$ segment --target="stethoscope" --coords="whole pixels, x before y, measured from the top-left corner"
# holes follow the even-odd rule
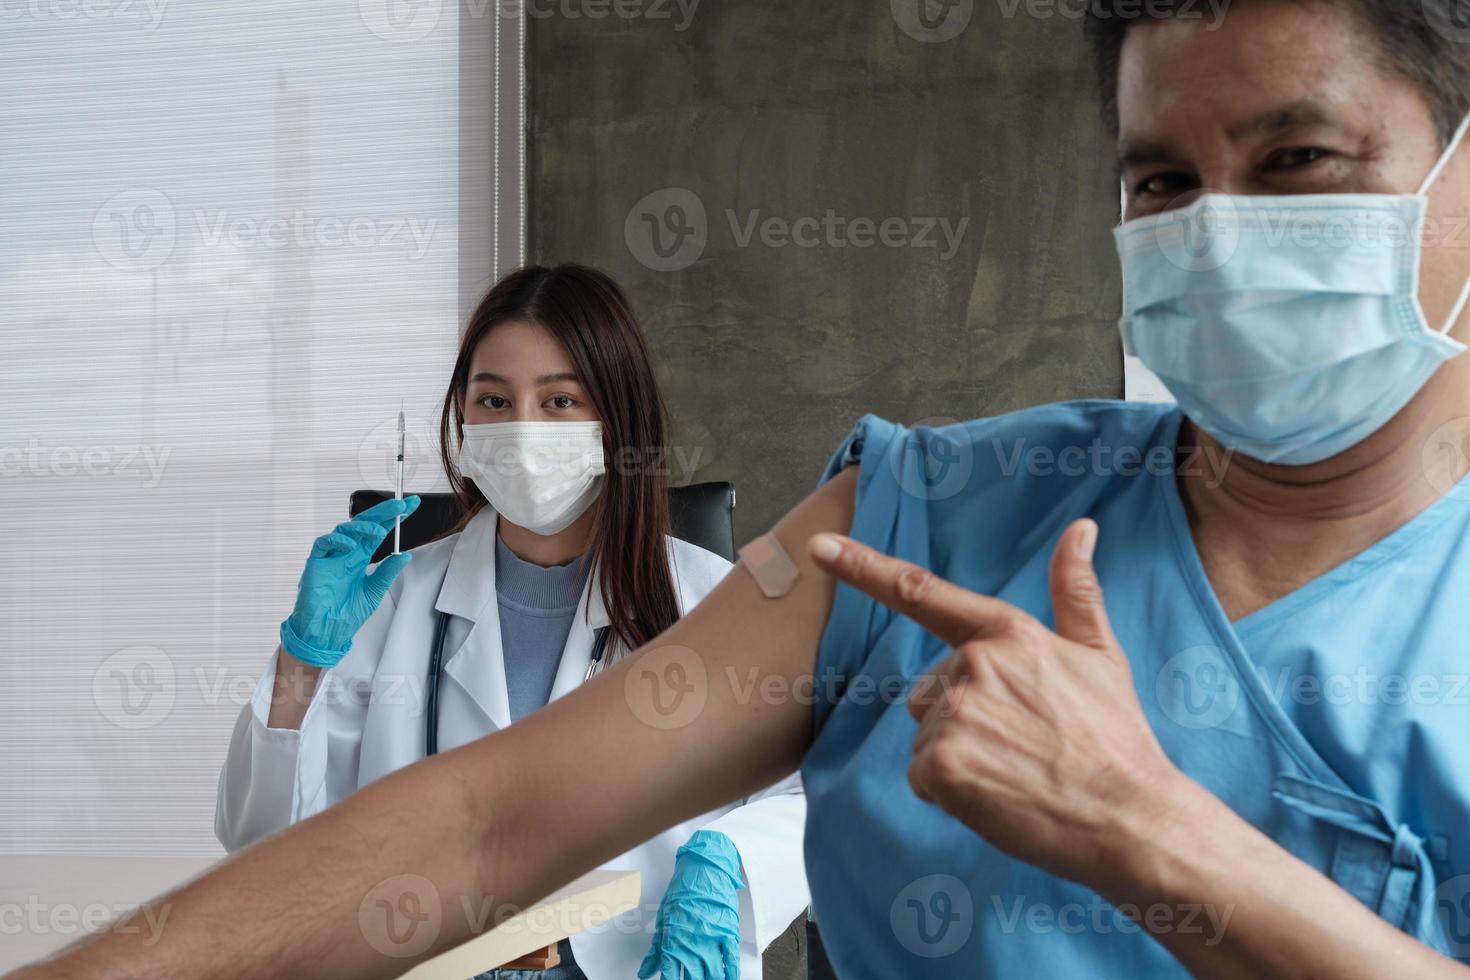
[[[450,615],[440,611],[437,621],[435,635],[428,667],[426,694],[426,756],[437,754],[438,702],[438,692],[443,650]],[[606,646],[610,627],[604,626],[596,630],[591,659],[584,677],[584,683],[589,680],[600,667]]]

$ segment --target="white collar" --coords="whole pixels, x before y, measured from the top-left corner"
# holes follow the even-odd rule
[[[496,600],[495,571],[495,537],[498,525],[498,515],[488,503],[479,510],[458,535],[454,545],[442,587],[435,605],[435,610],[475,621],[482,617],[486,605]],[[608,625],[610,620],[601,595],[599,568],[594,567],[588,575],[577,614],[579,621],[584,617],[593,630]]]

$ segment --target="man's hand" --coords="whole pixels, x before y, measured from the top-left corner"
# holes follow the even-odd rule
[[[961,588],[914,564],[882,554],[848,538],[831,534],[814,535],[808,547],[821,568],[919,623],[954,651],[915,685],[909,700],[910,713],[920,722],[908,779],[917,796],[940,806],[1001,850],[1053,873],[1107,891],[1131,856],[1120,847],[1168,810],[1167,797],[1183,779],[1164,754],[1146,720],[1132,683],[1129,663],[1112,632],[1091,560],[1098,533],[1097,524],[1084,518],[1063,533],[1051,560],[1050,577],[1056,633],[1011,604]]]

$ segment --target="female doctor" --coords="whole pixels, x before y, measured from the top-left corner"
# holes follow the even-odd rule
[[[671,536],[666,485],[656,459],[667,444],[666,414],[636,318],[616,284],[595,270],[567,265],[519,270],[498,283],[479,304],[465,331],[441,414],[441,451],[447,475],[468,516],[456,532],[366,570],[371,556],[399,517],[412,514],[419,498],[381,503],[315,541],[273,660],[238,719],[219,782],[216,833],[231,852],[327,808],[362,786],[434,752],[425,721],[428,701],[437,694],[437,749],[449,750],[503,728],[575,688],[606,664],[656,637],[721,581],[731,564],[713,553]],[[680,823],[602,866],[640,870],[643,894],[637,911],[561,943],[562,964],[547,971],[495,970],[482,977],[617,980],[633,977],[759,978],[761,952],[809,902],[802,857],[805,800],[798,775],[743,800]],[[429,691],[424,683],[436,637],[442,637],[442,682]]]

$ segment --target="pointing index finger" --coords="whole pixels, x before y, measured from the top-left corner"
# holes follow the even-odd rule
[[[880,552],[846,536],[824,532],[813,536],[808,543],[808,551],[819,567],[892,609],[909,617],[952,647],[997,629],[1018,614],[1009,603],[962,588],[918,565]]]

